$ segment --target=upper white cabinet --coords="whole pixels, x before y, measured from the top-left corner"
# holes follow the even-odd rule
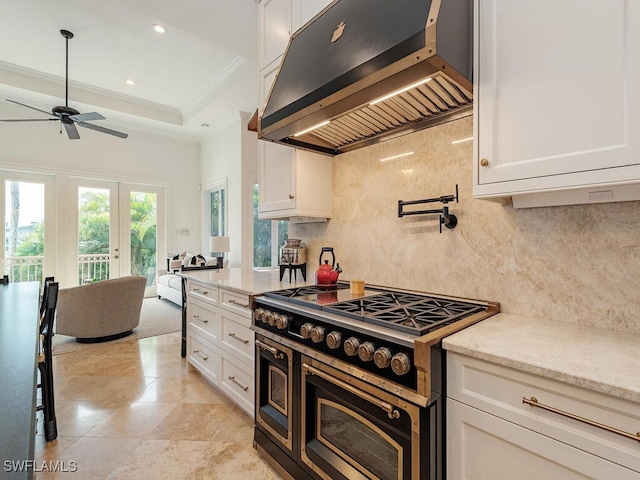
[[[558,2],[550,0],[476,0],[474,87],[474,197],[481,198],[513,196],[515,206],[526,206],[640,199],[640,84],[640,3],[621,0],[611,0],[604,9],[602,2],[578,0]]]
[[[262,0],[259,6],[259,43],[260,69],[262,69],[282,55],[286,49],[290,36],[297,27],[297,8],[294,13],[294,0]]]
[[[304,25],[307,22],[311,19],[333,1],[331,0],[299,0],[300,4],[300,13],[301,17],[300,22],[300,26]]]
[[[330,157],[262,141],[261,149],[262,153],[259,157],[259,219],[289,219],[293,217],[305,217],[306,221],[310,221],[309,217],[324,219],[331,217],[332,203],[332,158]]]
[[[259,169],[259,219],[289,219],[293,217],[305,217],[305,221],[323,220],[331,217],[332,203],[332,158],[324,155],[300,150],[266,141],[259,141],[258,147]],[[286,50],[289,35],[283,43],[279,43],[281,38],[274,33],[279,29],[284,33],[283,25],[290,24],[292,28],[298,26],[301,10],[311,18],[330,2],[325,0],[263,0],[260,5],[260,43],[261,60],[275,56],[271,61],[260,65],[259,94],[260,109],[264,108],[264,104],[279,67],[282,53]],[[272,52],[263,57],[262,52]],[[263,35],[263,32],[273,32],[269,35]],[[275,29],[271,22],[280,27]],[[264,42],[272,44],[265,46]]]

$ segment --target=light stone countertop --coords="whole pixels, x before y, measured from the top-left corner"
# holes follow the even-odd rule
[[[511,314],[500,313],[443,339],[443,345],[446,350],[466,355],[613,396],[640,403],[640,335],[590,327],[572,323],[552,321]]]
[[[303,281],[301,272],[297,270],[297,280],[292,276],[291,282],[289,282],[289,274],[286,270],[281,282],[279,278],[279,269],[261,270],[234,268],[223,268],[225,269],[195,270],[180,272],[175,273],[189,279],[251,295],[255,295],[270,291],[315,284],[315,278],[313,269],[311,272],[307,268],[307,281]]]

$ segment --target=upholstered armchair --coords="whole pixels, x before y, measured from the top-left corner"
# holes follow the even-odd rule
[[[146,278],[139,276],[128,276],[60,290],[58,300],[55,332],[58,334],[76,337],[76,341],[85,343],[100,342],[121,338],[130,334],[139,323],[141,309],[146,283]]]

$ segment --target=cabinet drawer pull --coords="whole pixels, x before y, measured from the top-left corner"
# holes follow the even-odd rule
[[[231,332],[227,335],[245,344],[249,344],[249,340],[247,339],[243,339],[237,336],[235,333]]]
[[[246,392],[249,388],[248,386],[245,386],[238,382],[235,378],[235,376],[228,376],[228,379],[237,385],[243,390]]]
[[[536,397],[532,397],[529,399],[523,396],[522,402],[531,406],[540,408],[569,418],[604,430],[640,442],[640,431],[635,435],[585,418],[557,409],[556,408],[539,403]]]
[[[245,308],[249,309],[249,304],[244,304],[237,301],[233,299],[230,299],[229,298],[228,303],[239,306]]]
[[[194,287],[193,292],[199,293],[203,295],[206,295],[210,292],[208,291],[204,291],[197,288],[195,288]]]
[[[203,319],[198,315],[193,315],[193,318],[200,321],[201,322],[206,324],[210,321],[209,320]]]
[[[276,359],[282,359],[284,358],[284,354],[277,349],[258,340],[255,340],[255,344],[259,349],[266,350],[273,354]]]
[[[197,355],[205,361],[207,361],[209,357],[203,354],[198,350],[194,350],[193,353]]]

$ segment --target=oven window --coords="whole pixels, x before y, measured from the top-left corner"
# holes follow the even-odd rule
[[[317,429],[319,440],[329,448],[360,470],[382,480],[397,480],[401,477],[402,467],[402,447],[372,423],[343,405],[325,399],[317,399],[319,412]]]
[[[287,391],[286,386],[287,378],[285,373],[271,365],[269,365],[269,385],[268,389],[269,395],[268,403],[281,413],[286,416],[288,415],[287,410],[288,410],[287,401]]]

